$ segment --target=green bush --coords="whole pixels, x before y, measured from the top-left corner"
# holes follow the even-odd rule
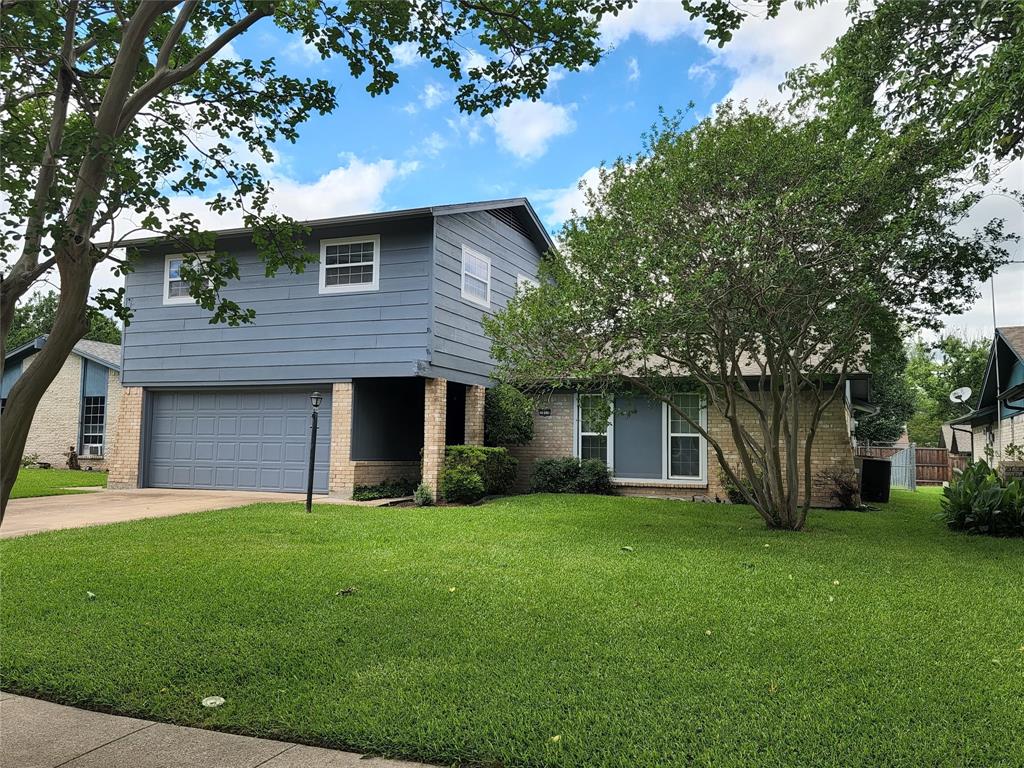
[[[611,480],[610,470],[604,463],[596,459],[581,460],[571,457],[538,460],[535,464],[531,488],[531,492],[562,493],[577,493],[611,495],[615,492]]]
[[[984,460],[968,465],[943,491],[941,515],[951,530],[995,536],[1024,536],[1024,489],[1018,480],[1003,481]]]
[[[478,471],[468,466],[454,466],[446,468],[443,472],[441,483],[441,494],[447,501],[459,503],[470,503],[480,500],[485,494],[485,486]]]
[[[487,390],[485,398],[485,443],[489,446],[514,445],[522,445],[531,441],[534,434],[533,412],[534,404],[531,398],[509,384],[499,384]]]
[[[445,469],[460,467],[467,467],[477,472],[480,477],[487,495],[503,495],[511,491],[516,479],[518,467],[518,460],[509,454],[506,448],[474,446],[449,446],[446,450]]]
[[[354,487],[353,500],[365,501],[388,498],[398,498],[412,495],[417,485],[417,480],[401,479],[383,481],[374,485],[359,485]]]
[[[430,488],[425,483],[420,483],[416,488],[413,494],[413,500],[416,506],[422,507],[434,505],[434,498]]]

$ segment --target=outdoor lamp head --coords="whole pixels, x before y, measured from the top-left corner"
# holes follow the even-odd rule
[[[318,409],[320,406],[323,398],[320,392],[313,392],[310,397],[311,403],[314,410]]]

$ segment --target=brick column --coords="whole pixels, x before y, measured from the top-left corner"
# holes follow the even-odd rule
[[[121,391],[117,409],[116,427],[108,437],[109,444],[107,460],[108,474],[107,487],[111,489],[125,489],[138,488],[140,484],[140,460],[143,413],[143,389],[139,387],[125,387]]]
[[[424,441],[422,463],[421,481],[430,488],[436,497],[440,498],[440,482],[445,452],[446,424],[446,405],[447,383],[446,379],[425,379],[424,416]]]
[[[478,385],[467,386],[465,404],[465,424],[464,441],[466,445],[484,445],[484,421],[486,388]]]
[[[351,458],[353,390],[352,382],[335,382],[332,387],[332,398],[330,452],[328,479],[329,495],[337,498],[352,499],[355,482],[355,464]]]

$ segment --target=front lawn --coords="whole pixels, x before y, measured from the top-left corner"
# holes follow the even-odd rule
[[[106,487],[107,476],[106,472],[56,469],[22,468],[19,473],[12,489],[11,498],[19,498],[81,493],[87,493],[91,491],[69,490],[75,487]]]
[[[814,512],[806,534],[767,532],[751,509],[650,500],[571,496],[521,496],[471,508],[416,509],[319,506],[307,516],[298,505],[268,505],[44,534],[1,542],[2,688],[62,702],[166,721],[426,760],[504,766],[1020,766],[1024,752],[1024,542],[954,535],[933,517],[939,502],[934,491],[894,492],[894,502],[878,513]],[[226,697],[221,708],[205,710],[198,702],[209,694]]]

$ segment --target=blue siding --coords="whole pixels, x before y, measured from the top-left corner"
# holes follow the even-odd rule
[[[432,375],[467,384],[487,384],[493,366],[489,341],[484,334],[481,322],[483,317],[504,307],[514,293],[518,274],[536,278],[542,254],[530,239],[485,211],[438,216],[435,220],[434,234],[435,247],[433,285],[434,294],[432,351],[430,371]],[[464,243],[491,259],[491,307],[489,311],[461,297],[462,247]]]
[[[6,362],[4,366],[3,374],[0,380],[0,397],[6,398],[14,384],[20,376],[22,368],[22,361],[18,360],[11,362]]]
[[[317,228],[306,241],[311,252],[319,254],[319,239],[379,233],[381,240],[380,290],[375,292],[319,295],[319,267],[313,262],[302,275],[283,271],[268,279],[249,239],[236,237],[217,245],[234,251],[239,261],[240,279],[229,284],[224,295],[257,312],[254,324],[238,327],[209,323],[210,313],[192,304],[163,305],[164,254],[175,251],[169,247],[139,258],[135,271],[126,277],[126,291],[134,316],[124,335],[122,382],[128,386],[178,386],[322,382],[369,376],[415,376],[429,360],[431,306],[430,281],[432,242],[431,218]]]

